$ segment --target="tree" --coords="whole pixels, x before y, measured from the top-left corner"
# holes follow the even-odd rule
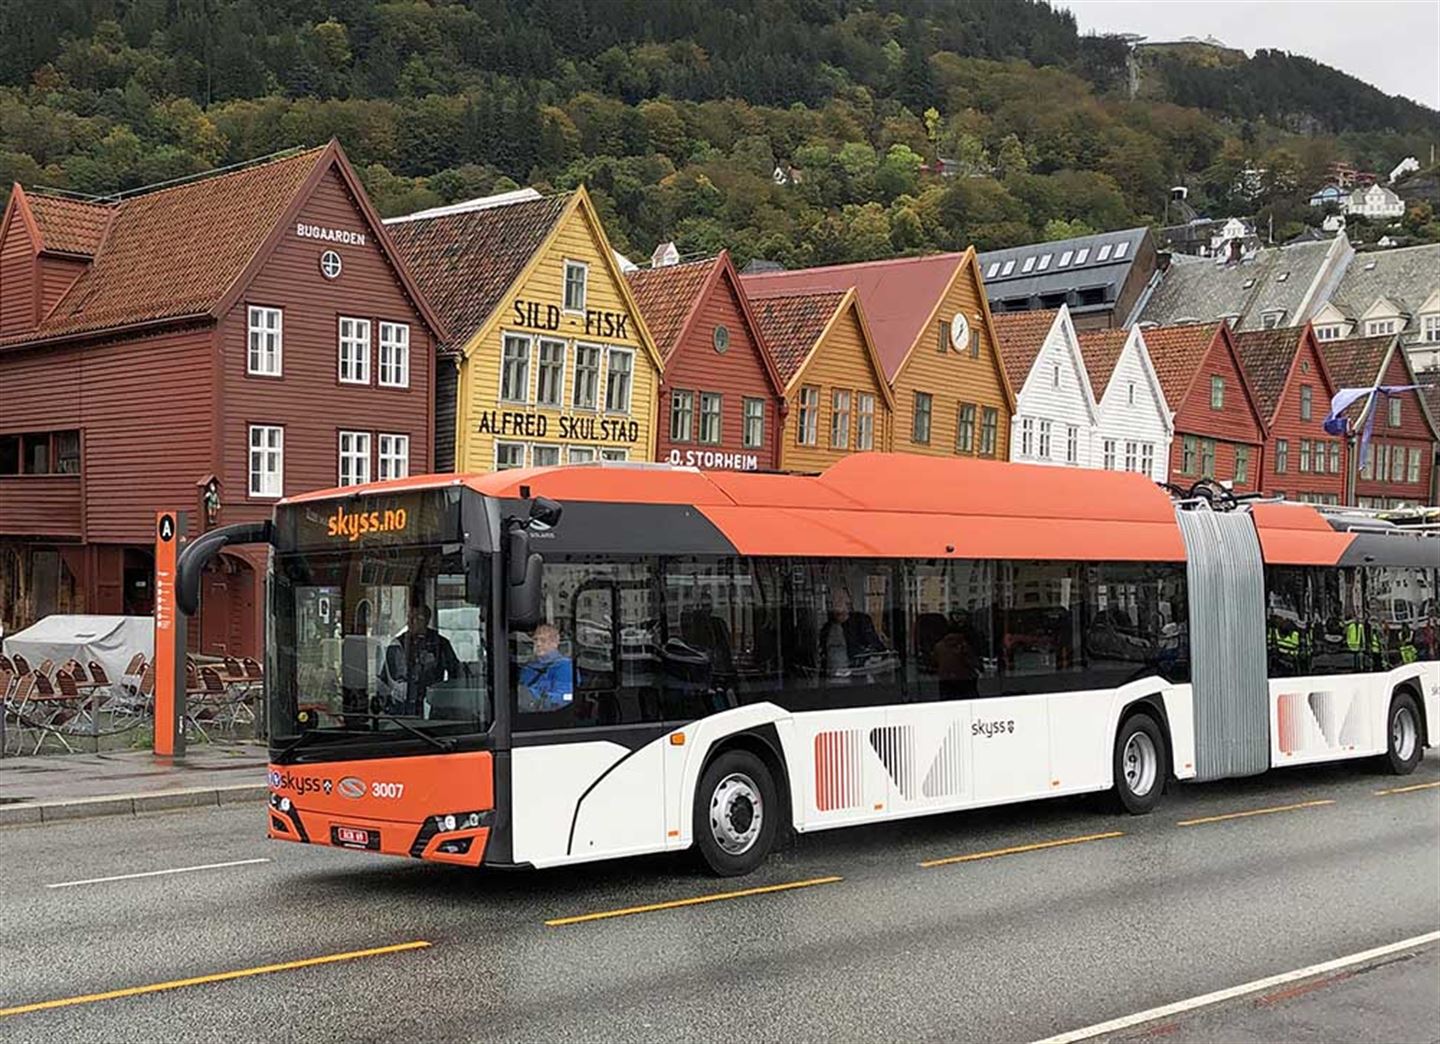
[[[913,194],[917,188],[923,159],[905,144],[895,144],[890,147],[875,174],[875,187],[880,198],[888,202],[903,194]]]

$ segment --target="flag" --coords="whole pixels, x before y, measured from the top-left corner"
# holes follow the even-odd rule
[[[1323,424],[1324,430],[1330,434],[1344,436],[1354,434],[1354,427],[1343,414],[1359,399],[1369,396],[1370,400],[1361,422],[1356,469],[1360,470],[1364,468],[1378,402],[1403,393],[1420,389],[1426,385],[1377,386],[1370,388],[1347,388],[1338,390],[1332,399],[1330,412]]]

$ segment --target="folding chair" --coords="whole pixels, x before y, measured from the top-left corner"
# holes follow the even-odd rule
[[[219,673],[214,667],[206,666],[197,671],[197,684],[193,689],[187,686],[186,701],[186,718],[205,741],[209,743],[209,736],[202,724],[202,720],[218,724],[220,705],[226,696],[226,690]]]
[[[46,657],[35,670],[38,674],[49,677],[53,674],[54,668],[54,663],[52,659]]]
[[[37,728],[37,738],[32,754],[38,754],[47,735],[54,735],[71,754],[75,750],[59,730],[74,715],[69,705],[74,699],[57,692],[49,676],[33,670],[29,676],[34,684],[26,706],[27,717]]]
[[[0,670],[8,673],[15,674],[14,664],[7,655],[0,653]]]
[[[66,706],[62,727],[70,731],[78,732],[88,727],[98,728],[98,714],[92,695],[82,689],[74,674],[69,671],[61,670],[55,676],[54,682],[57,700],[74,706]]]
[[[13,667],[17,674],[23,676],[31,673],[31,668],[26,658],[22,654],[16,653],[13,658]]]
[[[146,667],[146,659],[143,654],[137,653],[131,659],[121,677],[121,688],[132,695],[138,695],[142,676]]]

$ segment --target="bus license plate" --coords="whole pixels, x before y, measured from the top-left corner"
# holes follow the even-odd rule
[[[332,827],[332,843],[341,847],[378,850],[380,846],[380,836],[378,830],[337,825]]]

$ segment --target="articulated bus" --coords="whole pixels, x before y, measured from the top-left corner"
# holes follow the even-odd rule
[[[1367,514],[1295,504],[1174,495],[1141,475],[869,453],[849,457],[818,476],[709,472],[655,465],[606,464],[422,477],[287,498],[269,523],[216,529],[185,547],[177,587],[182,610],[193,611],[203,564],[231,542],[271,544],[267,670],[271,838],[473,865],[540,867],[692,848],[717,875],[744,874],[758,865],[781,834],[1107,790],[1123,813],[1149,812],[1170,784],[1258,774],[1274,768],[1372,756],[1387,771],[1410,773],[1440,726],[1440,533]]]

